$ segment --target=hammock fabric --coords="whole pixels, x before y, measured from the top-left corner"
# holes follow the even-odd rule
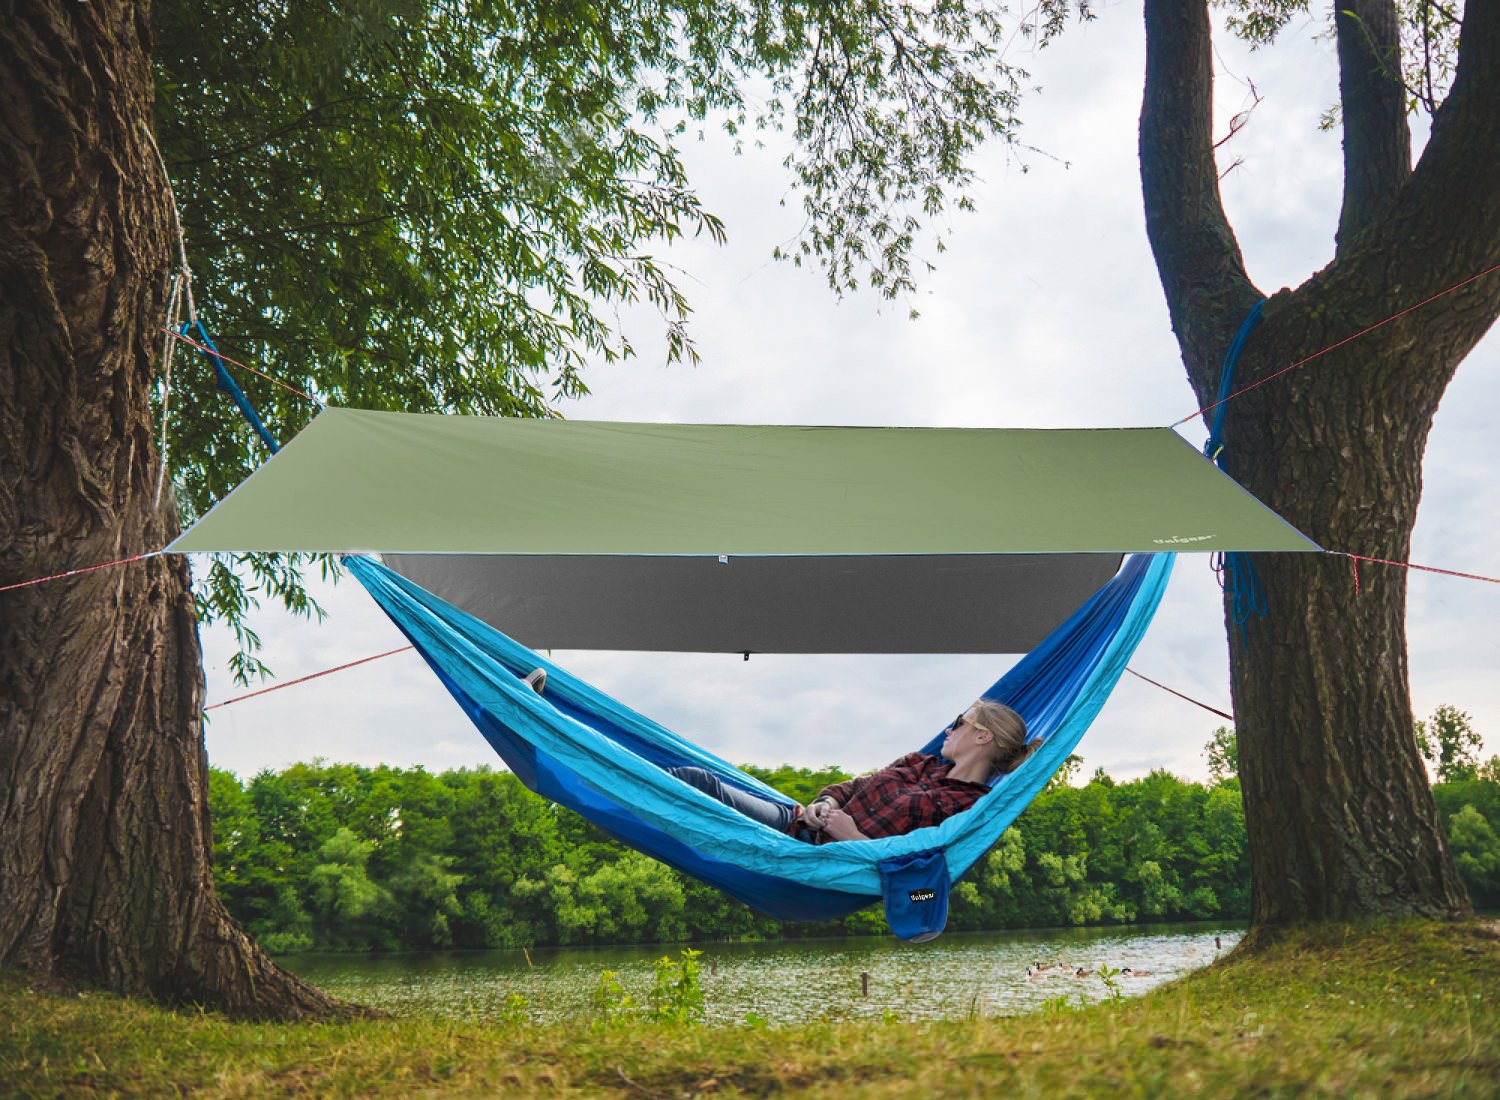
[[[891,929],[903,939],[924,940],[939,934],[946,923],[949,887],[983,856],[1068,757],[1116,684],[1157,607],[1172,565],[1173,554],[1136,554],[1114,578],[983,694],[1021,712],[1040,747],[1018,770],[995,781],[992,792],[963,814],[903,836],[813,846],[756,823],[667,773],[664,768],[687,764],[708,768],[736,787],[785,803],[788,798],[605,695],[494,628],[437,598],[371,557],[348,557],[345,563],[427,661],[495,750],[530,790],[578,812],[617,839],[780,919],[813,920],[842,916],[882,899]],[[539,696],[519,679],[538,665],[548,670],[546,696]],[[920,751],[936,752],[943,736],[940,730]]]

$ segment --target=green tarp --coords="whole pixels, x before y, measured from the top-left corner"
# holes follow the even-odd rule
[[[1035,430],[664,425],[402,414],[330,409],[171,546],[176,550],[355,551],[546,554],[815,555],[1115,552],[1162,550],[1309,550],[1317,547],[1235,484],[1169,429]]]
[[[642,424],[402,414],[329,409],[171,546],[170,550],[380,552],[393,567],[533,646],[815,652],[970,652],[1027,649],[1114,571],[1121,553],[1137,551],[1306,551],[1318,548],[1238,486],[1169,429],[1019,430]]]

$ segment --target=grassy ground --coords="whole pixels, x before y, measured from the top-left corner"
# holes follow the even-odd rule
[[[0,977],[0,1095],[35,1096],[529,1096],[673,1097],[798,1095],[851,1097],[982,1096],[1014,1100],[1034,1096],[1500,1096],[1500,928],[1491,923],[1406,924],[1311,929],[1252,956],[1242,952],[1136,1000],[1020,1017],[923,1023],[816,1023],[790,1028],[673,1027],[635,1022],[619,1025],[487,1026],[445,1019],[416,1018],[321,1025],[234,1024],[210,1014],[168,1011],[101,994],[67,995],[37,991],[15,976]]]

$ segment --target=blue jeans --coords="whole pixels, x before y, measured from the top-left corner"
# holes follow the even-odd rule
[[[678,766],[666,770],[671,774],[753,820],[782,832],[787,832],[795,816],[795,808],[739,789],[724,782],[714,773],[698,766]]]

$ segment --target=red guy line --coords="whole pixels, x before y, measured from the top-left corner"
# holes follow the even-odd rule
[[[85,573],[142,560],[158,555],[163,551],[157,550],[127,558],[101,564],[83,567],[61,573],[6,585],[0,587],[0,592],[12,590],[39,584],[54,580],[75,576]]]
[[[220,707],[266,694],[351,668],[386,657],[414,649],[414,646],[409,645],[367,657],[289,681],[204,707],[205,712]]]
[[[1184,694],[1157,682],[1127,667],[1126,671],[1142,680],[1221,717],[1231,722],[1235,721],[1234,716],[1218,709],[1203,703]]]
[[[1460,578],[1500,584],[1500,578],[1467,573],[1410,563],[1364,556],[1337,551],[1325,551],[1328,553],[1352,559],[1356,564],[1361,561],[1424,571]]]
[[[1173,423],[1169,427],[1176,428],[1261,385],[1295,368],[1307,363],[1371,332],[1401,317],[1500,269],[1500,262],[1424,300],[1406,308],[1364,329],[1273,373],[1265,378],[1246,386],[1223,399],[1201,409],[1192,414]]]
[[[323,402],[299,389],[256,368],[236,360],[214,349],[210,348],[164,326],[163,331],[173,338],[209,355],[214,356],[250,372],[322,407]]]

